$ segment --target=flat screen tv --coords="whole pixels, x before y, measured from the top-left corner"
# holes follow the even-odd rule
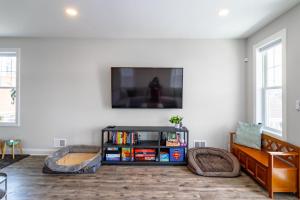
[[[182,108],[183,82],[183,68],[147,68],[133,67],[135,68],[127,67],[111,67],[111,81],[112,103],[112,108],[159,108],[163,109],[178,108]]]

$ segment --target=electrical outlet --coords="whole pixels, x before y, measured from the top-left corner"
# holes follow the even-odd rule
[[[59,148],[61,147],[65,147],[67,142],[68,141],[64,138],[54,138],[54,147]]]
[[[296,100],[296,110],[299,111],[300,111],[300,100]]]
[[[206,140],[194,140],[194,147],[197,148],[206,147],[206,142],[207,144]]]

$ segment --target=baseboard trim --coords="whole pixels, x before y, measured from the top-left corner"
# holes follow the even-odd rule
[[[24,148],[23,150],[25,154],[36,155],[49,155],[56,150],[58,150],[54,148],[52,149],[40,149],[28,148]]]

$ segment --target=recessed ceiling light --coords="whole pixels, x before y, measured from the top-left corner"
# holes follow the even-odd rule
[[[218,13],[219,16],[224,17],[229,15],[230,11],[227,9],[220,9]]]
[[[67,8],[66,7],[65,12],[68,16],[74,17],[78,15],[78,11],[76,9],[72,8]]]

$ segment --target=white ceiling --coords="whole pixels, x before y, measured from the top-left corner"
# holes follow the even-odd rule
[[[297,4],[300,0],[0,0],[0,37],[69,37],[92,38],[244,38],[248,36]],[[80,15],[74,18],[67,17],[64,13],[65,7],[73,7],[77,8]],[[222,8],[228,8],[230,12],[229,16],[223,18],[218,16],[218,10]]]

